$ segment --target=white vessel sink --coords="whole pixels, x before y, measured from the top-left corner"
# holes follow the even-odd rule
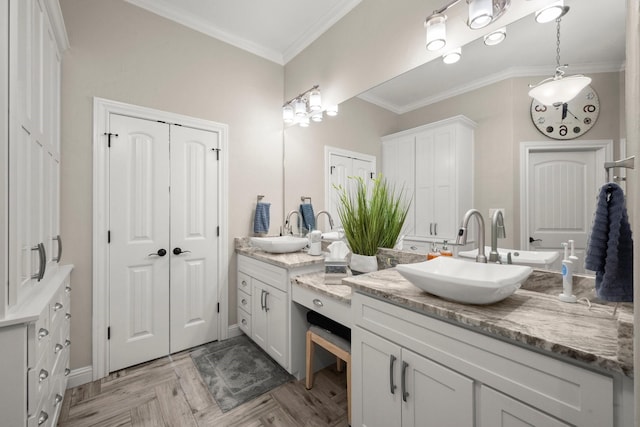
[[[306,238],[290,236],[278,236],[274,237],[251,237],[251,244],[266,252],[275,253],[289,253],[299,251],[307,245],[308,239]]]
[[[396,267],[399,273],[414,285],[423,290],[442,298],[462,303],[473,304],[489,304],[497,302],[511,295],[519,288],[521,284],[532,272],[532,268],[528,266],[473,263],[463,260],[450,257],[441,256],[431,260],[414,264],[401,264]]]
[[[499,248],[497,250],[501,261],[503,264],[507,264],[508,253],[511,253],[512,264],[549,268],[554,261],[558,259],[560,253],[555,251],[544,252],[542,251],[527,251],[511,249]],[[474,250],[458,252],[458,256],[461,257],[475,260],[475,259],[479,250],[475,249]],[[485,254],[488,260],[491,249],[489,246],[485,246]]]

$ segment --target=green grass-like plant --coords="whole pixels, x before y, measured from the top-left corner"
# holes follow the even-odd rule
[[[343,226],[345,235],[352,252],[356,254],[372,256],[376,254],[379,247],[388,248],[393,248],[397,241],[408,212],[410,201],[406,199],[403,188],[396,195],[396,190],[381,174],[373,180],[373,186],[370,190],[362,177],[348,177],[356,183],[355,189],[350,191],[342,186],[335,186],[339,196],[338,214]]]

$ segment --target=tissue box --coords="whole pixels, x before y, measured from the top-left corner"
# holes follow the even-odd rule
[[[343,260],[333,260],[325,259],[325,284],[341,284],[343,278],[350,276],[350,270],[347,261]]]

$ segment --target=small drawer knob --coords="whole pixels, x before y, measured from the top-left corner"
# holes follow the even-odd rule
[[[71,318],[71,314],[70,313],[66,313],[65,315],[65,319],[67,319],[67,320]]]
[[[38,338],[41,339],[42,339],[49,335],[49,331],[45,328],[41,328],[38,333]]]
[[[242,323],[243,325],[247,325],[247,323],[246,319],[242,319]]]
[[[56,354],[64,348],[62,344],[57,343],[54,348],[54,353]]]
[[[43,424],[47,421],[49,417],[47,412],[43,411],[41,411],[38,418],[38,425],[42,425]]]
[[[54,398],[54,405],[56,406],[62,402],[63,398],[63,396],[57,393],[56,394]]]
[[[65,368],[64,375],[64,376],[68,376],[71,372],[72,371],[68,368]]]
[[[65,348],[66,347],[69,347],[71,345],[71,341],[68,339],[66,339],[64,343]]]
[[[66,286],[65,288],[65,292],[68,293],[70,293],[72,289],[70,286]]]
[[[63,308],[63,304],[62,304],[58,302],[56,302],[53,307],[54,311],[57,311]]]
[[[323,302],[317,298],[313,300],[313,304],[317,306],[318,307],[323,307]]]
[[[39,375],[39,381],[40,383],[45,380],[49,377],[49,373],[47,370],[43,369],[41,369]]]

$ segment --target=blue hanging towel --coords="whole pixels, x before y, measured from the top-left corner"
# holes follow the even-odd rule
[[[268,233],[269,229],[270,217],[270,203],[264,202],[258,202],[256,206],[255,212],[254,223],[254,233],[259,234],[264,233]]]
[[[302,220],[302,224],[303,230],[308,231],[313,231],[315,228],[315,220],[313,208],[311,203],[306,204],[304,203],[300,205],[300,212]]]
[[[594,216],[592,232],[589,239],[585,261],[585,268],[596,272],[596,294],[601,299],[614,302],[633,302],[633,246],[632,235],[625,203],[624,193],[620,186],[614,183],[608,183],[601,188]]]

